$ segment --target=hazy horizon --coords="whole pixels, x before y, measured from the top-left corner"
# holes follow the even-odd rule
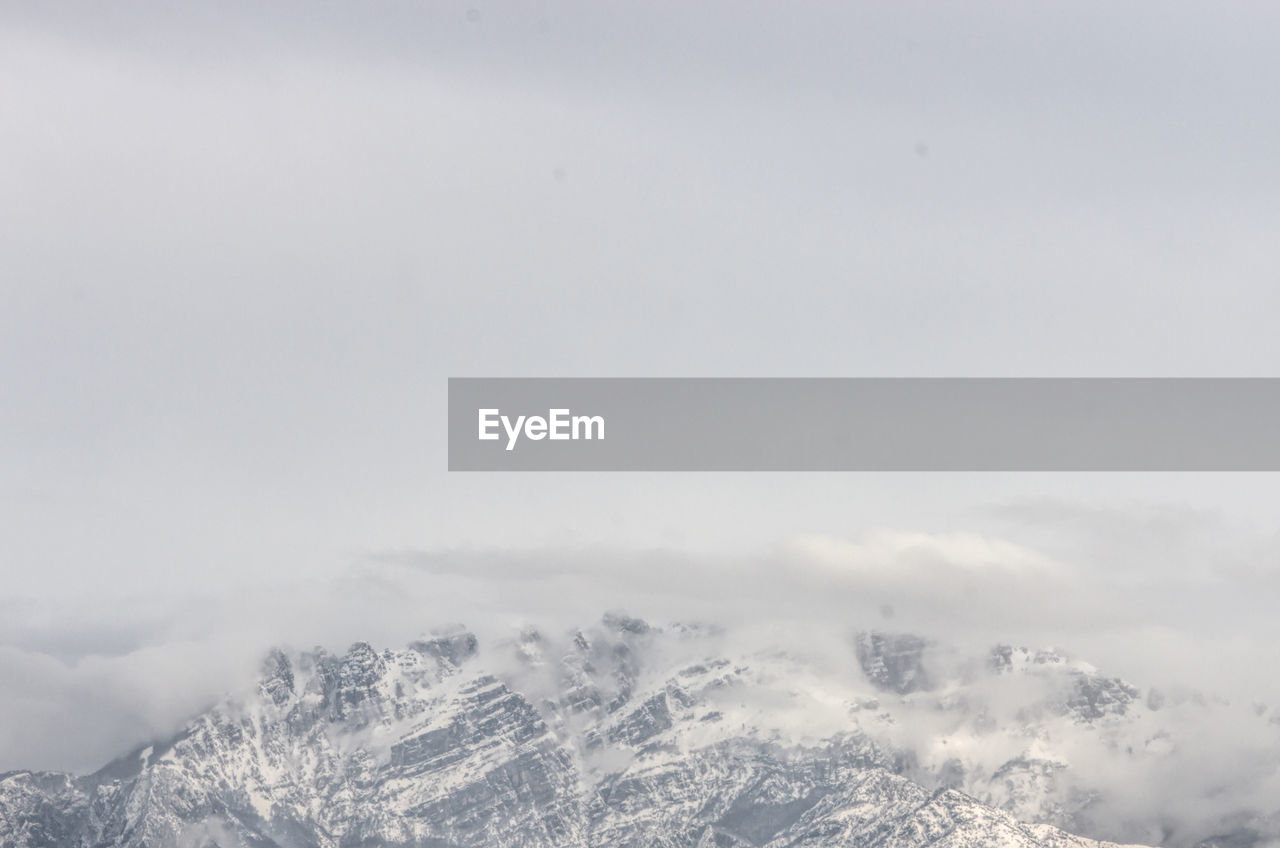
[[[451,474],[446,471],[446,378],[456,376],[1274,376],[1280,353],[1274,237],[1280,226],[1278,7],[1259,3],[844,4],[601,4],[549,1],[524,5],[482,2],[180,6],[19,2],[0,9],[0,669],[0,767],[86,770],[176,727],[250,676],[271,644],[395,646],[449,621],[496,634],[530,621],[568,629],[615,609],[671,621],[700,618],[747,630],[768,621],[835,632],[880,627],[969,644],[1055,645],[1141,687],[1183,686],[1242,705],[1280,702],[1273,666],[1280,567],[1280,474]],[[1241,742],[1220,726],[1230,750],[1274,748],[1271,735]]]

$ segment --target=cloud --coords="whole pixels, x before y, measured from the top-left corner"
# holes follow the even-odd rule
[[[1275,476],[1038,477],[869,475],[460,477],[443,472],[442,380],[451,374],[788,375],[1262,375],[1277,360],[1273,112],[1275,11],[1260,5],[1208,10],[1180,2],[1168,16],[1088,2],[1030,14],[996,2],[925,15],[913,6],[493,4],[475,21],[465,5],[220,4],[217,13],[129,4],[5,5],[0,43],[11,85],[0,118],[0,183],[20,201],[0,211],[0,378],[7,402],[0,426],[0,523],[7,599],[0,606],[0,766],[89,766],[173,725],[236,682],[267,643],[398,643],[443,620],[499,632],[520,621],[579,622],[620,606],[641,615],[771,626],[769,639],[876,624],[964,639],[1062,643],[1116,673],[1225,692],[1241,703],[1272,690],[1280,545],[1274,532]],[[1255,531],[1199,508],[1098,505],[1135,489],[1154,499],[1230,505],[1264,525]],[[968,520],[955,507],[1013,492],[1073,490],[1083,501],[1022,501]]]
[[[934,603],[940,602],[961,603],[977,597],[998,598],[1010,604],[1027,602],[1044,593],[1069,589],[1075,580],[1069,568],[1040,553],[1009,541],[976,533],[929,534],[878,530],[850,540],[819,536],[800,536],[783,547],[783,555],[813,577],[837,585],[846,584],[861,592],[876,592]]]
[[[138,649],[115,657],[89,656],[68,663],[38,652],[0,646],[0,770],[19,768],[89,770],[99,767],[139,743],[172,735],[190,718],[211,706],[226,692],[245,686],[252,679],[259,650],[221,634],[198,642],[176,642]]]
[[[167,735],[225,693],[247,686],[267,645],[342,650],[356,639],[393,647],[448,622],[468,625],[492,649],[529,625],[552,635],[597,621],[605,610],[619,609],[660,622],[691,621],[724,625],[713,644],[736,654],[783,650],[805,657],[816,720],[840,722],[839,700],[823,708],[823,692],[855,684],[852,633],[865,627],[918,632],[937,640],[929,671],[938,680],[961,680],[971,716],[981,711],[999,726],[1018,727],[1027,704],[1056,695],[1051,679],[995,679],[974,671],[994,642],[1058,647],[1148,691],[1161,690],[1162,708],[1123,725],[1113,739],[1067,721],[1054,725],[1054,745],[1071,759],[1069,785],[1105,788],[1082,827],[1099,834],[1151,841],[1151,834],[1125,830],[1134,822],[1163,822],[1171,844],[1186,844],[1238,821],[1244,810],[1265,810],[1277,787],[1280,725],[1267,723],[1279,703],[1269,643],[1253,633],[1204,631],[1200,621],[1172,621],[1163,612],[1168,596],[1142,603],[1131,600],[1162,581],[1158,567],[1111,576],[1002,536],[968,531],[937,533],[879,528],[845,538],[803,534],[746,557],[600,547],[383,552],[366,556],[340,577],[262,584],[250,593],[235,585],[198,596],[139,598],[118,610],[10,601],[5,647],[0,648],[0,766],[91,770],[132,747]],[[964,739],[950,719],[921,704],[900,714],[888,731],[895,743],[916,751],[922,769],[942,768],[957,744],[983,745],[992,762],[1017,753],[1020,737]],[[803,703],[784,699],[777,721],[804,728]],[[1137,758],[1126,751],[1134,746],[1156,754]]]
[[[306,648],[319,643],[337,651],[356,640],[398,646],[443,623],[462,623],[490,642],[530,624],[551,632],[595,621],[605,610],[618,609],[660,621],[707,622],[731,627],[750,644],[827,643],[842,652],[852,630],[875,627],[909,631],[977,649],[999,642],[1065,646],[1108,670],[1145,683],[1197,687],[1250,701],[1280,695],[1256,669],[1266,662],[1266,644],[1234,630],[1203,633],[1199,621],[1172,621],[1165,608],[1170,598],[1150,592],[1164,580],[1160,570],[1149,570],[1138,584],[1133,574],[1104,575],[1000,536],[970,532],[929,533],[882,528],[847,538],[803,534],[748,556],[592,547],[385,552],[364,557],[340,576],[302,580],[266,577],[253,586],[211,584],[198,594],[161,594],[106,606],[74,600],[10,603],[3,630],[5,649],[0,667],[0,724],[11,730],[0,744],[0,765],[87,768],[155,735],[161,735],[252,673],[258,656],[271,644]],[[1230,605],[1231,595],[1213,600]]]

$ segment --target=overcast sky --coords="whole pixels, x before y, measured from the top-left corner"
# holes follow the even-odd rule
[[[1072,604],[1101,591],[1098,607],[1061,605],[1056,628],[1133,591],[1135,624],[1165,628],[1189,618],[1260,646],[1277,580],[1276,475],[449,475],[445,471],[445,378],[454,376],[1276,376],[1280,150],[1280,6],[1264,3],[539,3],[190,4],[6,3],[0,9],[0,686],[7,715],[41,715],[41,697],[75,702],[119,661],[147,680],[161,646],[182,642],[233,664],[218,640],[252,608],[291,607],[280,620],[309,637],[397,636],[379,603],[343,600],[340,628],[318,629],[305,603],[408,557],[475,565],[491,582],[457,594],[508,598],[526,560],[574,554],[592,560],[590,603],[641,597],[639,552],[708,562],[840,561],[892,563],[904,537],[957,562],[1045,557],[1074,575]],[[117,698],[115,719],[51,748],[0,735],[0,765],[75,765],[192,707],[195,695],[160,704],[149,694]],[[801,606],[826,584],[779,579]],[[926,610],[935,602],[896,582],[883,592]],[[415,611],[421,618],[465,611],[461,601]],[[685,599],[705,604],[717,594],[691,585]],[[84,719],[43,711],[60,730]]]

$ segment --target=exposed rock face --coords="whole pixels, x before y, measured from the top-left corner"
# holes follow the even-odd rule
[[[990,666],[999,673],[1059,671],[1066,684],[1061,695],[1060,710],[1086,722],[1112,715],[1121,716],[1140,698],[1140,690],[1119,678],[1102,676],[1091,666],[1085,663],[1071,661],[1059,652],[1051,650],[1030,650],[1001,644],[991,651]],[[1153,709],[1158,709],[1158,696],[1154,691],[1148,700]]]
[[[860,665],[870,681],[879,689],[900,694],[905,694],[930,688],[928,676],[924,668],[923,658],[927,643],[918,637],[908,634],[887,634],[873,631],[858,634],[856,641],[857,654]]]
[[[834,848],[838,846],[1045,846],[1075,848],[1100,844],[1010,814],[1071,821],[1072,811],[1045,807],[1056,791],[1057,763],[1015,758],[992,774],[954,756],[935,768],[870,733],[887,712],[851,664],[840,694],[787,656],[726,657],[705,628],[659,628],[626,616],[608,616],[596,627],[552,639],[531,630],[484,653],[471,633],[455,631],[387,652],[359,642],[344,654],[271,652],[264,661],[259,686],[193,720],[179,736],[123,757],[86,777],[20,772],[0,776],[0,847],[124,846],[130,848],[347,848],[385,846],[425,848],[640,848]],[[914,637],[866,634],[856,642],[857,662],[882,698],[939,698],[924,670],[926,643]],[[1083,721],[1122,714],[1138,695],[1128,684],[1079,673],[1064,707]],[[936,703],[969,721],[961,701]],[[1017,663],[1011,649],[1003,673],[1014,673]]]

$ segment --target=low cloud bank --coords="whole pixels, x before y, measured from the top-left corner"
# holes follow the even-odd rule
[[[1106,789],[1109,800],[1096,811],[1103,830],[1134,820],[1170,822],[1181,834],[1204,833],[1245,809],[1261,810],[1280,790],[1280,723],[1268,721],[1280,696],[1272,670],[1277,626],[1265,612],[1261,588],[1275,581],[1268,539],[1239,545],[1215,568],[1209,548],[1202,569],[1169,573],[1130,544],[1134,567],[1106,569],[1008,538],[970,532],[929,533],[879,529],[848,538],[795,537],[751,558],[695,556],[665,550],[407,551],[370,554],[339,580],[231,586],[203,597],[138,599],[105,609],[89,600],[57,604],[9,601],[0,631],[0,768],[91,770],[140,743],[168,735],[224,694],[248,684],[264,651],[272,645],[342,649],[355,640],[398,646],[435,627],[461,622],[492,644],[529,625],[554,632],[597,621],[605,610],[621,609],[652,620],[714,623],[725,628],[724,644],[739,650],[773,647],[800,651],[848,666],[854,654],[849,635],[861,629],[914,632],[972,658],[998,643],[1063,648],[1148,693],[1154,690],[1166,705],[1145,744],[1155,744],[1173,727],[1177,754],[1151,758],[1100,749],[1096,739],[1060,739],[1081,782]],[[940,730],[922,718],[898,740],[927,760]],[[979,692],[999,721],[1018,721],[1018,705],[1005,686]]]

